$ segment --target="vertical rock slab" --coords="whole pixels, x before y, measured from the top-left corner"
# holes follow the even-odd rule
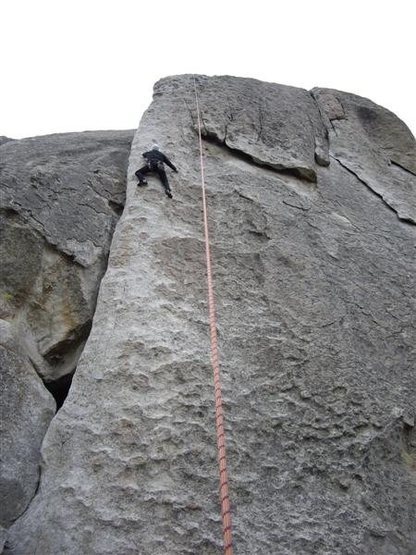
[[[349,170],[334,160],[327,168],[315,164],[314,119],[319,107],[312,99],[303,113],[308,137],[289,128],[298,129],[299,107],[306,108],[304,92],[293,90],[292,103],[276,84],[267,127],[267,141],[252,145],[253,129],[259,123],[257,108],[265,87],[244,79],[196,78],[208,139],[204,144],[217,303],[236,553],[247,555],[269,553],[408,554],[415,544],[414,525],[416,499],[414,461],[416,448],[412,420],[415,413],[414,226],[404,222]],[[130,156],[126,207],[115,231],[107,271],[102,282],[92,329],[66,402],[50,426],[43,445],[43,472],[39,491],[27,512],[13,527],[6,553],[78,554],[218,554],[222,552],[218,494],[212,382],[209,355],[199,169],[192,76],[162,79],[136,133]],[[168,200],[156,178],[150,178],[148,188],[137,188],[134,172],[143,162],[141,154],[156,139],[180,171],[170,176],[174,199]],[[244,98],[245,115],[240,114],[232,148],[220,138],[229,121],[223,99],[229,97],[232,105]],[[293,168],[315,171],[317,184]],[[282,148],[281,120],[287,134]]]

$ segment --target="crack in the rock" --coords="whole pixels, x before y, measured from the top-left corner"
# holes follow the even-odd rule
[[[344,163],[340,161],[337,157],[330,153],[330,157],[337,161],[343,168],[351,174],[355,176],[361,183],[365,185],[367,189],[371,191],[374,195],[381,199],[385,205],[387,207],[396,214],[397,218],[402,222],[406,224],[412,225],[416,225],[411,219],[404,217],[399,215],[398,211],[386,201],[382,195],[376,191],[364,180],[353,170]]]
[[[122,214],[125,206],[123,203],[116,202],[112,200],[108,200],[108,205],[111,210],[116,214],[117,218],[121,217]]]
[[[92,319],[88,320],[74,328],[72,328],[67,336],[51,346],[47,352],[42,354],[43,358],[54,370],[53,374],[59,376],[55,379],[49,379],[48,377],[40,376],[44,382],[46,387],[52,392],[50,388],[47,384],[52,384],[65,376],[74,373],[80,356],[89,337],[92,325]],[[60,396],[63,392],[62,387],[66,384],[62,383],[58,393]],[[55,400],[59,403],[59,401],[55,396]]]
[[[259,167],[264,167],[284,175],[289,175],[301,180],[316,183],[317,179],[316,173],[313,169],[305,167],[289,167],[282,164],[275,164],[254,158],[253,156],[239,149],[230,147],[224,140],[220,139],[216,133],[207,131],[205,124],[204,125],[204,130],[202,137],[205,141],[227,149],[234,156],[252,165]]]
[[[281,202],[286,205],[294,208],[299,209],[303,211],[307,211],[310,210],[310,207],[301,206],[301,205],[292,204],[288,201],[284,200]]]
[[[244,194],[240,191],[239,190],[235,190],[238,195],[242,198],[250,201],[256,204],[258,204],[255,200],[248,196]]]
[[[73,377],[76,371],[76,367],[73,371],[55,380],[49,381],[44,380],[44,385],[54,398],[56,403],[56,413],[62,407],[68,395],[69,391],[71,387]]]
[[[93,182],[91,178],[87,178],[85,182],[85,186],[86,184],[96,195],[105,200],[107,197],[99,191],[93,186]],[[104,192],[108,194],[111,194],[111,192],[103,187],[104,188]],[[71,189],[76,191],[76,189],[75,188]],[[96,173],[98,172],[94,171],[95,174],[98,174]]]
[[[412,175],[416,177],[416,173],[393,159],[390,159],[391,164]]]
[[[330,132],[332,129],[332,132],[336,135],[338,134],[336,128],[333,123],[333,120],[331,120],[324,110],[320,103],[316,97],[314,92],[312,91],[308,91],[312,98],[315,103],[316,103],[321,120],[328,133],[328,150],[330,151],[331,146],[330,143]],[[328,125],[328,121],[330,123],[331,129],[329,129]]]
[[[194,116],[193,112],[189,106],[187,99],[184,97],[183,96],[183,101],[190,115],[191,120],[192,124],[193,127],[197,127],[197,124],[195,118],[194,120]]]
[[[330,150],[330,135],[327,123],[328,120],[333,130],[336,135],[336,130],[332,122],[324,111],[319,102],[312,91],[307,91],[316,107],[321,122],[325,133],[324,140],[326,140],[326,149],[325,153],[327,157],[325,159],[321,157],[318,151],[319,147],[317,141],[317,130],[309,115],[308,116],[311,126],[314,131],[315,155],[315,159],[318,164],[324,167],[329,166],[330,162],[330,158],[329,154]]]
[[[108,216],[108,213],[104,211],[99,210],[94,207],[94,205],[80,202],[77,206],[81,206],[91,210],[97,214],[97,215],[101,215]],[[94,245],[97,246],[99,245]]]

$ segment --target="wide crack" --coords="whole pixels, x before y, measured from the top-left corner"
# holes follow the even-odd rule
[[[57,407],[57,411],[61,408],[69,392],[79,359],[84,349],[90,333],[93,321],[89,320],[84,324],[71,332],[70,336],[54,345],[48,352],[43,355],[44,360],[48,365],[49,371],[46,375],[33,359],[31,359],[32,364],[37,373],[42,380],[46,388],[53,396],[56,402]]]
[[[53,396],[55,400],[56,404],[56,411],[59,411],[67,397],[71,386],[73,377],[75,373],[76,369],[75,369],[69,374],[67,374],[53,381],[44,381],[44,385]]]

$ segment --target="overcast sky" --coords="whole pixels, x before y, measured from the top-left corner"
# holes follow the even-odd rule
[[[143,112],[150,102],[154,82],[162,76],[184,73],[245,76],[309,89],[315,86],[330,87],[362,95],[392,110],[416,133],[415,0],[397,0],[393,2],[357,0],[282,0],[266,1],[208,0],[204,2],[179,0],[100,0],[0,0],[1,56],[0,117],[0,134],[16,138],[59,132],[104,129],[136,129]]]

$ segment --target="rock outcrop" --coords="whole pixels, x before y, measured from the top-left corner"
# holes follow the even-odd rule
[[[416,544],[414,521],[416,515],[415,358],[415,141],[405,126],[390,112],[361,97],[326,89],[307,91],[245,79],[197,77],[205,139],[204,145],[227,432],[230,484],[233,509],[235,552],[241,555],[272,553],[410,555]],[[108,265],[102,281],[90,336],[80,359],[68,397],[50,425],[42,446],[42,475],[38,492],[23,516],[12,526],[4,553],[17,555],[94,554],[221,554],[212,380],[209,357],[198,148],[192,76],[165,78],[155,86],[154,101],[144,115],[131,147],[126,206],[114,233]],[[180,171],[171,177],[174,200],[167,199],[156,179],[149,178],[149,187],[137,189],[134,171],[142,163],[141,153],[156,139]],[[96,255],[83,230],[60,239],[60,248],[81,266]],[[81,243],[78,255],[69,249]]]
[[[7,527],[23,513],[36,491],[39,480],[40,445],[56,409],[55,400],[42,383],[40,375],[60,406],[63,401],[91,325],[100,280],[105,269],[113,230],[124,205],[127,161],[133,132],[92,132],[57,135],[21,140],[2,140],[0,148],[0,173],[1,193],[0,202],[1,262],[0,285],[0,356],[2,396],[1,441],[2,448],[0,482],[2,497],[1,525]]]

